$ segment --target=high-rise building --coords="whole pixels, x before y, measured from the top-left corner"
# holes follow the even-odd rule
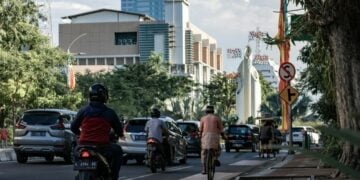
[[[121,0],[121,9],[122,11],[133,12],[138,13],[145,14],[152,17],[157,20],[164,20],[165,16],[164,15],[164,0]]]

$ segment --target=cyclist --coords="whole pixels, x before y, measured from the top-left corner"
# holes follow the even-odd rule
[[[221,150],[220,145],[220,135],[225,139],[223,132],[223,125],[220,117],[216,116],[214,113],[214,107],[210,105],[208,105],[205,110],[206,115],[201,118],[200,123],[201,148],[201,158],[202,168],[201,172],[202,174],[206,174],[204,165],[206,154],[206,149],[213,149],[216,151],[215,158],[215,164],[216,166],[220,166],[220,160],[219,162],[218,158],[220,155]]]
[[[164,148],[165,144],[163,146],[164,141],[163,136],[167,136],[168,135],[168,131],[166,126],[164,122],[163,121],[159,119],[161,114],[159,110],[157,108],[153,108],[151,112],[151,119],[148,121],[147,122],[144,129],[147,135],[147,138],[152,138],[156,139],[159,143],[157,143],[161,153],[162,153],[163,157],[166,157],[164,152]]]
[[[75,134],[80,136],[79,141],[79,145],[97,145],[99,151],[103,153],[104,152],[109,152],[113,163],[111,166],[112,179],[116,180],[118,179],[122,161],[122,148],[117,144],[111,142],[111,131],[113,130],[118,137],[123,138],[123,130],[122,125],[117,115],[112,108],[108,108],[105,104],[108,99],[108,91],[106,87],[99,83],[94,83],[89,89],[89,104],[81,108],[78,112],[74,120],[71,124],[71,131]]]

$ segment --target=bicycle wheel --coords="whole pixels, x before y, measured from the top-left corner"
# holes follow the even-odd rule
[[[213,180],[214,178],[215,170],[214,157],[214,153],[213,149],[209,149],[206,154],[207,154],[206,164],[206,169],[208,180]]]

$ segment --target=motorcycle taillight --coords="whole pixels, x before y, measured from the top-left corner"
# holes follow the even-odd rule
[[[90,152],[86,150],[82,151],[81,150],[81,155],[79,155],[83,158],[87,158],[90,157]]]

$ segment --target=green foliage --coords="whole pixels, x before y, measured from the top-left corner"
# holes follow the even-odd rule
[[[260,79],[261,91],[261,99],[262,101],[266,101],[266,98],[272,94],[276,92],[276,90],[272,87],[270,83],[265,80],[262,74],[260,74],[260,78],[258,79]]]
[[[222,119],[228,119],[229,116],[235,105],[235,99],[236,95],[235,94],[237,86],[237,82],[233,79],[229,79],[222,74],[215,74],[217,75],[213,75],[209,84],[205,85],[203,90],[204,104],[210,104],[214,105],[218,113],[218,114],[222,116]]]

